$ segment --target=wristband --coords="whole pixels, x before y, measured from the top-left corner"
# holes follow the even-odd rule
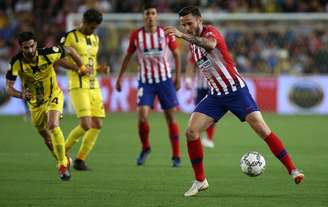
[[[81,65],[80,68],[80,73],[85,73],[86,69],[86,66],[85,65]]]

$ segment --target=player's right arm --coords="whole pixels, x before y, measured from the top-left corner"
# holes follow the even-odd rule
[[[168,35],[173,35],[179,38],[181,38],[191,43],[192,44],[194,44],[207,50],[211,50],[215,48],[217,44],[217,40],[212,36],[205,37],[201,37],[185,33],[184,33],[180,31],[175,27],[171,26],[167,26],[165,29],[165,34]]]
[[[116,90],[120,92],[121,90],[121,84],[123,76],[127,69],[127,67],[130,61],[132,56],[136,49],[135,41],[136,35],[136,31],[135,31],[130,34],[129,43],[129,45],[127,50],[127,54],[124,56],[122,64],[116,82],[115,86]]]
[[[130,61],[133,54],[131,53],[127,53],[124,57],[121,68],[120,69],[117,80],[116,79],[116,83],[115,86],[116,90],[120,92],[121,90],[121,83],[123,76],[123,75],[125,72]]]
[[[26,100],[28,100],[32,98],[32,96],[28,88],[24,88],[23,91],[19,91],[15,89],[14,85],[17,78],[17,64],[19,64],[18,61],[11,61],[10,66],[11,64],[11,68],[6,74],[6,90],[9,96],[10,96]],[[20,67],[19,65],[18,67]]]

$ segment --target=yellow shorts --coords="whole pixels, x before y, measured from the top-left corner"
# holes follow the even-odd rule
[[[75,89],[71,89],[69,92],[74,109],[77,116],[79,118],[87,116],[103,118],[105,117],[105,112],[103,104],[101,92],[99,88],[94,89],[76,88]]]
[[[31,107],[30,105],[31,116],[33,125],[39,130],[42,130],[46,128],[48,119],[47,114],[50,110],[58,111],[61,113],[62,113],[64,100],[63,94],[61,90],[58,90],[54,92],[50,100],[47,102],[37,107]]]

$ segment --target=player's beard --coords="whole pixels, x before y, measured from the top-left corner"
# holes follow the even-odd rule
[[[23,53],[25,58],[30,61],[34,61],[33,60],[36,54],[36,51],[32,52]]]

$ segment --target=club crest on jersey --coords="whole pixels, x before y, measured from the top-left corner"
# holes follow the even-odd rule
[[[59,52],[59,48],[55,46],[53,46],[52,49],[54,52]]]
[[[65,41],[65,37],[63,37],[60,39],[60,43],[64,43]]]

